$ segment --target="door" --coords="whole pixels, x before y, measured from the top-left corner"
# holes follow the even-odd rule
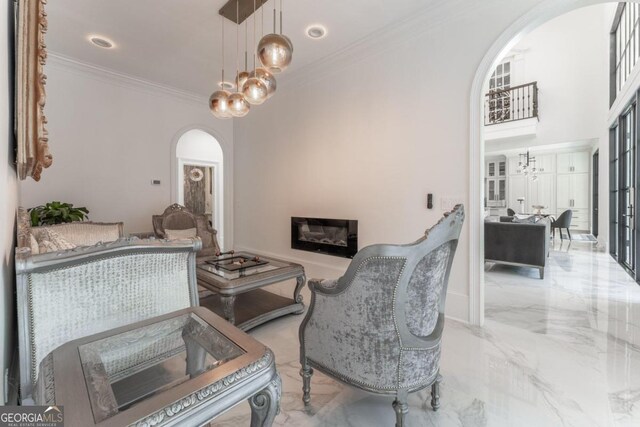
[[[492,202],[496,200],[496,180],[492,179],[488,180],[488,188],[487,193],[489,202]],[[491,204],[488,205],[491,206]]]
[[[635,105],[622,117],[622,123],[619,160],[620,164],[619,189],[619,261],[631,271],[635,271],[635,240],[634,236],[635,220],[634,215],[635,179],[635,169],[634,152],[635,146],[634,139],[635,128],[634,124],[635,110]]]
[[[588,174],[576,174],[570,176],[570,186],[572,207],[579,209],[588,209],[589,205],[589,200],[590,196],[589,189],[589,185],[590,183]]]
[[[527,206],[533,212],[533,205],[539,205],[544,206],[543,214],[544,213],[555,215],[556,211],[555,192],[555,176],[551,174],[542,174],[538,176],[537,181],[529,180],[529,202],[527,202]]]
[[[506,179],[499,179],[498,182],[498,186],[497,193],[498,199],[501,203],[502,206],[506,200]]]
[[[557,202],[558,214],[561,214],[564,210],[572,208],[571,197],[571,175],[557,175]]]
[[[499,161],[498,164],[498,176],[501,177],[506,177],[506,161]]]
[[[212,217],[213,213],[213,197],[214,181],[213,183],[214,172],[213,167],[185,164],[183,171],[183,190],[184,206],[195,214],[202,215],[206,215],[214,220]]]
[[[571,159],[572,173],[588,173],[591,160],[590,153],[585,151],[583,152],[577,152],[571,154]]]
[[[571,157],[571,153],[563,153],[557,155],[557,174],[563,174],[570,173],[573,171],[571,170],[572,164]]]
[[[496,162],[492,161],[487,163],[487,177],[492,178],[496,177]]]
[[[592,212],[592,233],[594,237],[597,237],[599,233],[598,226],[599,214],[598,216],[599,200],[599,149],[593,154],[592,171],[593,174],[592,179],[592,201],[593,205]]]
[[[545,173],[555,173],[555,155],[537,155],[536,160],[538,172],[542,174]]]

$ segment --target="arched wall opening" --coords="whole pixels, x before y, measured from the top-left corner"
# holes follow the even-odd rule
[[[539,4],[508,27],[493,44],[484,56],[475,74],[470,95],[470,210],[469,218],[470,236],[470,281],[469,316],[471,324],[482,325],[484,321],[484,217],[484,200],[485,196],[484,175],[484,163],[485,151],[483,134],[484,130],[484,89],[492,72],[513,47],[521,41],[523,37],[541,25],[552,19],[577,9],[588,6],[607,3],[619,3],[608,0],[547,0]],[[600,171],[608,171],[608,156],[600,155]],[[629,3],[638,3],[640,0],[630,0]],[[601,184],[600,188],[608,184],[608,180]]]
[[[175,189],[174,196],[177,203],[187,206],[191,210],[198,214],[204,214],[210,217],[213,228],[218,231],[219,244],[224,248],[225,228],[225,202],[224,155],[222,147],[218,140],[209,133],[200,129],[192,129],[183,133],[178,139],[175,147],[173,164],[175,180],[173,184]]]

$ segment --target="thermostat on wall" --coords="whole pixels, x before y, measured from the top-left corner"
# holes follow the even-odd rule
[[[153,185],[161,185],[161,181],[159,180],[152,180],[151,183]]]

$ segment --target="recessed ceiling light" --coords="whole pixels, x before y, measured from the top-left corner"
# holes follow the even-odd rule
[[[317,24],[316,24],[309,26],[306,30],[307,36],[313,39],[321,39],[325,37],[327,33],[327,31],[325,27],[321,25]]]
[[[229,91],[235,89],[235,84],[231,82],[227,81],[222,81],[218,83],[218,85],[221,89]]]
[[[102,48],[107,49],[111,49],[115,47],[115,43],[112,41],[102,36],[94,35],[90,36],[89,37],[89,41],[96,46]]]

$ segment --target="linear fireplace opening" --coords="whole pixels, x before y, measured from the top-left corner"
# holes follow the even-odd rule
[[[295,249],[319,253],[347,258],[352,258],[358,252],[358,220],[352,220],[330,219],[314,218],[291,217],[291,247]]]

